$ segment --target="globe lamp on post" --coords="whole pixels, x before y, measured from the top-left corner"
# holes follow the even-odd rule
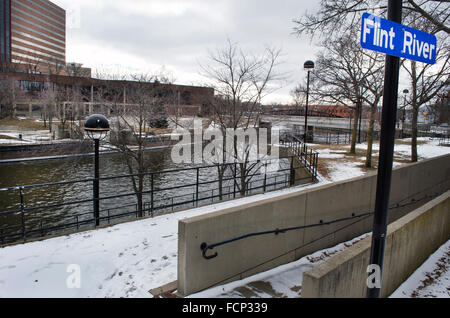
[[[305,121],[305,125],[304,142],[306,143],[308,140],[308,117],[309,97],[310,77],[310,72],[314,70],[315,66],[314,62],[309,60],[304,63],[304,68],[307,72],[307,93],[306,104]]]
[[[95,155],[94,172],[93,193],[93,201],[94,213],[95,225],[96,227],[100,225],[99,198],[99,144],[100,140],[104,140],[107,136],[108,132],[110,131],[110,127],[108,119],[102,115],[95,114],[87,118],[85,122],[84,129],[88,138],[94,140]]]

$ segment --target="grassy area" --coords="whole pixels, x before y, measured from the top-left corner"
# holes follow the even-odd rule
[[[403,140],[399,139],[395,141],[395,144],[398,145],[411,145],[411,139]],[[417,140],[417,145],[419,145],[426,144],[427,142],[423,140]]]
[[[330,170],[329,167],[329,161],[334,160],[332,159],[321,159],[319,155],[318,166],[318,170],[320,175],[328,179],[329,177]]]
[[[372,163],[372,168],[365,168],[366,146],[357,145],[356,151],[355,155],[350,153],[350,145],[320,145],[311,145],[311,148],[318,151],[327,149],[330,155],[336,154],[343,156],[339,158],[324,158],[319,156],[318,169],[320,174],[326,178],[328,178],[330,172],[328,167],[333,166],[333,163],[354,163],[356,167],[360,168],[362,171],[367,172],[373,171],[377,169],[379,158],[379,154],[378,150],[373,150]],[[394,153],[394,161],[403,164],[410,163],[411,159],[410,155],[399,152]],[[410,146],[412,140],[408,139],[406,140],[396,140],[396,145],[405,145]],[[419,139],[418,145],[426,144],[427,142]],[[379,145],[378,140],[373,145]]]
[[[155,134],[156,135],[164,134],[168,134],[172,133],[172,129],[155,128],[148,128],[146,132],[150,132]]]
[[[13,119],[9,118],[2,118],[4,119],[0,119],[0,125],[7,126],[12,126],[20,128],[25,128],[29,129],[42,130],[46,129],[43,122],[36,122],[35,119],[28,119],[20,120],[16,118]]]

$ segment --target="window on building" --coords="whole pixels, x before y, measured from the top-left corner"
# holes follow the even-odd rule
[[[187,105],[191,105],[191,96],[190,92],[187,91],[183,91],[181,94],[181,104]]]

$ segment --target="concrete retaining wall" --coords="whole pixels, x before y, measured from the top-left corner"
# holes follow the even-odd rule
[[[385,258],[383,270],[382,291],[382,296],[387,297],[391,294],[435,251],[450,238],[450,190],[442,195],[390,225],[388,229],[388,235],[386,241]],[[306,298],[357,297],[365,297],[367,290],[366,281],[368,276],[367,267],[370,262],[371,240],[371,236],[327,261],[315,267],[303,275],[302,292],[302,297]]]
[[[315,224],[321,221],[328,222],[358,214],[373,211],[375,203],[376,181],[376,174],[372,173],[366,176],[308,190],[301,189],[297,192],[242,205],[201,216],[179,221],[178,264],[178,292],[183,295],[188,295],[215,285],[240,279],[298,259],[315,251],[330,247],[371,231],[373,224],[372,217],[368,217],[276,235],[268,235],[249,238],[218,247],[207,254],[218,253],[218,257],[211,260],[203,259],[200,247],[203,242],[212,244],[250,233]],[[391,204],[409,204],[399,208],[391,209],[390,220],[396,220],[430,200],[429,194],[434,197],[450,189],[450,155],[403,166],[394,170],[391,197]]]

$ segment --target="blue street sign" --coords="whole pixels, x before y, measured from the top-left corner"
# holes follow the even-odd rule
[[[437,40],[435,36],[406,26],[401,24],[372,15],[368,13],[364,13],[362,18],[361,41],[362,48],[391,55],[429,64],[436,64]]]

